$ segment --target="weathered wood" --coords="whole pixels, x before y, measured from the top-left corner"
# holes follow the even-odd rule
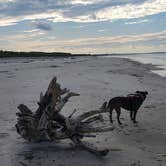
[[[69,99],[70,98],[74,96],[79,96],[79,95],[78,93],[70,92],[66,95],[66,96],[59,101],[60,102],[56,104],[58,105],[55,105],[54,109],[50,109],[49,106],[47,107],[46,108],[43,112],[43,114],[42,114],[40,119],[39,120],[37,127],[37,129],[45,129],[47,128],[49,116],[51,116],[55,113],[53,112],[57,112],[57,113],[61,111],[61,110]]]
[[[32,111],[25,105],[24,104],[20,104],[17,108],[19,109],[22,114],[32,114]]]
[[[97,115],[95,114],[100,114],[105,113],[109,111],[108,109],[96,109],[98,110],[93,110],[86,112],[76,118],[80,121],[81,121],[92,116]]]
[[[78,110],[74,109],[72,113],[68,116],[68,118],[72,118],[72,117],[76,112]]]
[[[100,113],[100,115],[93,116],[89,118],[88,118],[83,122],[90,124],[88,123],[92,123],[98,121],[103,122],[103,117]]]
[[[75,144],[76,145],[82,148],[87,150],[92,153],[97,154],[95,155],[106,156],[108,154],[109,150],[107,149],[101,149],[103,150],[96,148],[98,147],[95,147],[91,144],[84,141],[82,141],[78,138],[76,136],[72,138],[72,140]]]
[[[51,81],[44,96],[42,92],[41,92],[38,104],[39,106],[35,112],[32,112],[27,106],[22,104],[18,106],[19,112],[16,113],[17,117],[17,125],[16,123],[17,132],[25,139],[31,141],[55,140],[60,139],[70,139],[77,145],[87,150],[96,154],[102,155],[106,155],[109,151],[107,149],[103,150],[100,150],[82,141],[81,138],[86,137],[95,137],[95,135],[90,135],[89,133],[103,132],[107,132],[112,130],[115,128],[106,126],[96,127],[90,125],[97,121],[102,122],[103,120],[101,113],[109,112],[106,108],[106,104],[103,104],[102,107],[97,110],[92,110],[76,117],[73,120],[72,115],[77,111],[75,110],[71,113],[69,117],[65,117],[59,113],[71,97],[80,95],[77,93],[71,92],[67,89],[61,89],[61,86],[57,82],[56,76]]]

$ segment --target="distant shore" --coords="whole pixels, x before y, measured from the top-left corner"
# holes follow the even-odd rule
[[[107,54],[109,53],[105,54],[79,54],[81,53],[76,54],[65,52],[39,52],[35,51],[29,52],[25,52],[19,51],[21,52],[15,51],[6,51],[0,50],[0,58],[8,58],[23,57],[21,58],[28,57],[36,57],[34,58],[43,57],[52,57],[56,58],[61,57],[73,57],[90,56],[111,56],[109,55],[113,56],[126,55],[131,55],[148,54],[166,54],[166,52],[157,52],[141,53],[113,53]]]
[[[6,51],[0,51],[0,58],[8,58],[23,57],[21,58],[28,57],[36,57],[34,58],[43,57],[52,57],[56,58],[61,57],[71,57],[86,56],[93,56],[90,54],[76,54],[61,52],[22,52]]]

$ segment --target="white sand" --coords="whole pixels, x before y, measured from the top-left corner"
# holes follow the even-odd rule
[[[50,59],[15,59],[11,60],[5,59],[1,60],[0,65],[0,146],[0,165],[10,166],[27,165],[36,165],[49,166],[53,165],[64,166],[74,165],[87,166],[111,166],[165,166],[166,160],[166,151],[166,78],[163,78],[150,72],[154,67],[150,65],[145,65],[125,59],[114,58],[84,57],[73,59],[68,58]],[[58,143],[44,143],[34,144],[24,141],[16,132],[14,127],[16,120],[17,105],[21,103],[27,104],[34,111],[37,107],[37,101],[41,90],[45,91],[51,78],[56,75],[59,81],[63,86],[80,93],[81,97],[73,97],[63,110],[66,115],[72,112],[74,108],[78,109],[78,113],[97,108],[106,100],[108,101],[111,97],[135,92],[137,90],[146,90],[150,93],[147,99],[140,109],[137,118],[140,124],[136,125],[132,124],[129,119],[129,113],[123,110],[121,116],[124,127],[119,127],[114,114],[114,122],[115,130],[111,132],[98,134],[96,138],[87,140],[100,147],[106,147],[110,149],[108,156],[101,158],[83,150],[71,148],[68,142]],[[109,126],[108,116],[107,114],[105,120]]]

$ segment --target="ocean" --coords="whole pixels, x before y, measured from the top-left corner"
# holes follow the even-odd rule
[[[121,55],[113,56],[113,57],[125,58],[129,58],[129,59],[140,62],[144,64],[151,64],[156,66],[157,67],[159,68],[155,70],[152,70],[152,72],[157,74],[163,77],[166,77],[166,53],[150,53],[152,54],[148,53],[150,54],[137,54],[131,55],[133,54],[125,55]],[[110,56],[107,57],[112,57],[112,56],[111,54]]]

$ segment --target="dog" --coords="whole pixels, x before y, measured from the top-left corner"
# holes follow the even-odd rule
[[[115,110],[117,114],[117,120],[120,125],[122,124],[120,120],[121,108],[125,109],[126,110],[130,111],[130,118],[132,122],[133,120],[133,123],[137,123],[136,118],[137,112],[141,105],[142,105],[148,94],[148,92],[146,91],[137,91],[133,94],[128,94],[127,96],[123,96],[115,97],[109,100],[108,104],[106,105],[108,106],[106,106],[109,111],[110,115],[109,114],[110,122],[113,123],[112,117],[112,113],[114,109],[115,109]]]

